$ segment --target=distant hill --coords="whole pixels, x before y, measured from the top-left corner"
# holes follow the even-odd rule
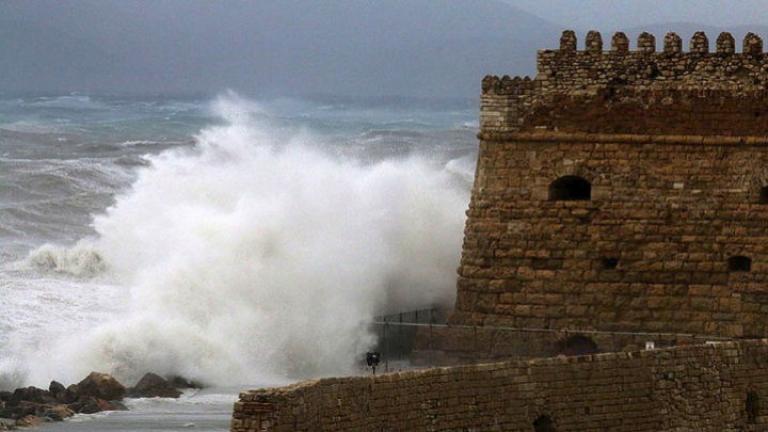
[[[149,2],[128,2],[117,0],[37,1],[0,1],[0,92],[169,94],[214,93],[228,88],[260,96],[296,96],[314,94],[354,96],[476,97],[483,74],[522,74],[535,72],[535,49],[556,46],[561,27],[496,0],[304,0],[250,1],[157,0]]]
[[[680,23],[676,23],[656,24],[630,29],[627,34],[632,33],[635,37],[644,30],[655,35],[657,43],[657,49],[661,50],[663,47],[663,41],[664,35],[668,32],[673,31],[679,34],[683,41],[683,49],[687,50],[689,41],[692,35],[697,31],[703,31],[707,34],[710,44],[710,50],[715,51],[715,42],[719,34],[724,31],[730,32],[736,40],[736,50],[740,53],[742,46],[742,40],[745,34],[749,32],[755,33],[764,38],[768,38],[768,26],[762,26],[758,25],[750,26],[737,26],[717,27],[684,22]]]

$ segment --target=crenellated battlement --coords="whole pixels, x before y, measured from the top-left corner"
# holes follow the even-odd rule
[[[594,54],[612,53],[625,55],[635,53],[648,54],[657,52],[655,36],[646,32],[639,33],[637,40],[637,51],[629,51],[629,39],[624,32],[617,32],[613,34],[609,51],[603,51],[603,41],[601,33],[596,31],[589,31],[586,35],[584,48],[583,52]],[[731,33],[721,32],[716,40],[714,52],[710,52],[710,45],[708,36],[703,32],[695,32],[690,39],[687,53],[700,55],[701,54],[737,54],[735,40]],[[751,56],[763,55],[763,40],[757,35],[750,32],[745,35],[742,42],[742,50],[740,54]],[[674,32],[668,32],[663,39],[663,50],[659,53],[672,54],[683,54],[682,45],[682,38]],[[578,52],[578,38],[573,30],[565,30],[560,39],[560,47],[558,51],[565,53],[573,53]]]
[[[488,131],[511,131],[535,128],[562,130],[565,123],[568,130],[580,131],[597,129],[631,133],[642,132],[646,126],[658,133],[689,133],[688,126],[708,125],[700,134],[738,135],[743,134],[768,134],[768,124],[762,114],[768,112],[764,93],[768,86],[768,57],[763,50],[763,40],[754,33],[745,34],[738,53],[736,39],[728,32],[720,33],[713,44],[704,32],[696,32],[690,38],[685,51],[682,38],[677,33],[666,33],[658,51],[656,36],[644,32],[637,36],[635,49],[630,49],[630,39],[622,31],[612,35],[609,49],[605,50],[603,36],[597,31],[587,32],[581,50],[576,33],[568,29],[561,35],[559,49],[538,51],[536,78],[487,76],[482,81],[481,128]],[[632,131],[611,125],[614,119],[624,122],[627,112],[638,113],[646,113],[631,123]],[[604,128],[594,124],[577,125],[576,119],[599,118]],[[712,126],[708,123],[717,116],[718,111],[731,123]],[[586,114],[579,106],[589,107],[594,112]]]

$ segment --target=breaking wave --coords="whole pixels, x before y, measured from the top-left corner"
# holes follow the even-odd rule
[[[29,257],[28,263],[37,268],[44,271],[49,271],[83,277],[91,277],[102,273],[106,268],[104,261],[98,252],[84,242],[80,242],[76,246],[69,248],[60,247],[48,244],[41,247],[32,252]]]
[[[148,158],[149,166],[138,168],[137,180],[105,213],[94,218],[95,237],[66,250],[47,245],[33,252],[28,260],[32,265],[81,277],[106,275],[129,292],[121,314],[85,333],[60,340],[49,349],[56,355],[38,356],[28,379],[36,383],[52,378],[75,381],[91,370],[109,371],[129,382],[147,371],[180,375],[213,384],[278,383],[288,379],[351,372],[357,355],[375,342],[366,325],[375,313],[452,302],[471,172],[455,160],[447,164],[412,156],[366,163],[325,152],[321,141],[304,132],[287,137],[270,126],[259,106],[229,95],[212,104],[223,123],[200,131],[193,148],[176,148]]]

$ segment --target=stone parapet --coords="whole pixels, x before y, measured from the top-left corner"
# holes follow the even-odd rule
[[[321,379],[283,388],[258,390],[242,393],[236,404],[231,432],[371,431],[435,432],[484,431],[577,431],[668,432],[688,430],[711,432],[768,431],[768,418],[763,401],[768,395],[768,341],[729,342],[646,351],[506,362],[396,373],[376,376]]]
[[[651,133],[721,135],[768,135],[768,56],[763,53],[762,39],[751,33],[744,38],[742,51],[737,53],[735,39],[728,33],[722,33],[717,39],[714,52],[710,52],[709,41],[705,33],[697,32],[691,37],[687,53],[683,51],[681,38],[672,32],[665,36],[662,51],[656,51],[656,37],[645,32],[638,37],[637,50],[630,50],[627,36],[618,32],[612,39],[610,51],[603,51],[602,36],[595,31],[587,33],[585,50],[578,50],[575,32],[565,31],[561,40],[560,50],[539,50],[536,78],[485,76],[482,85],[480,129],[487,131],[504,131],[539,129],[619,133],[638,133],[644,130]]]

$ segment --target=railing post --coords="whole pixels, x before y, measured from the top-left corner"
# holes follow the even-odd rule
[[[399,359],[402,361],[404,357],[404,353],[405,347],[403,343],[404,338],[403,337],[403,315],[404,314],[400,313],[399,318],[400,322],[399,323],[399,329],[398,333],[399,341]]]
[[[388,322],[386,318],[385,317],[384,324],[384,332],[385,352],[384,356],[385,364],[385,372],[389,372],[388,363],[390,352],[389,346],[388,331]]]

